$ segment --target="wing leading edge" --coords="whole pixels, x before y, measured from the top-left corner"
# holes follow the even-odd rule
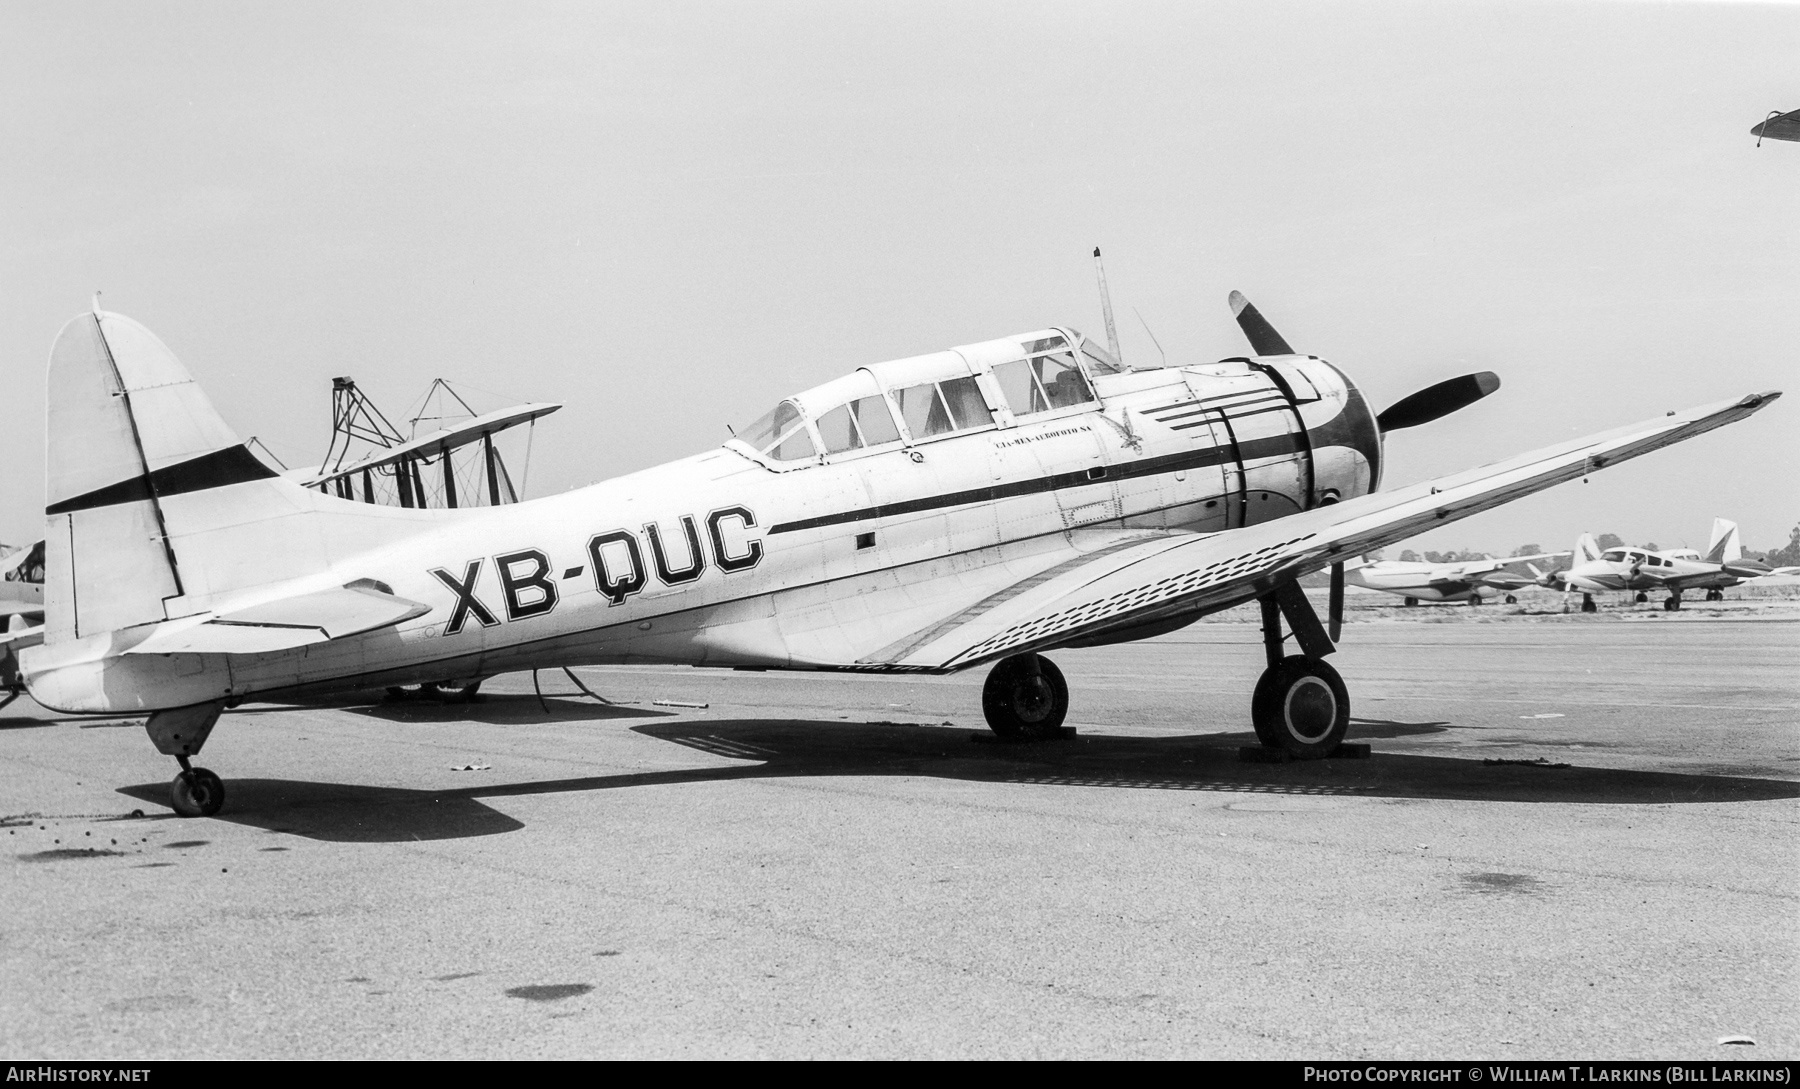
[[[1337,561],[1402,541],[1429,528],[1455,521],[1748,417],[1781,395],[1775,390],[1707,405],[1535,451],[1496,463],[1387,492],[1370,495],[1253,526],[1202,536],[1178,535],[1100,554],[1023,590],[1012,587],[854,665],[859,670],[953,672],[1014,654],[1046,650],[1102,635],[1221,610],[1269,592],[1278,582],[1316,572]]]

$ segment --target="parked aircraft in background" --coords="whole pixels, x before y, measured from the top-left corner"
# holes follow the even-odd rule
[[[150,712],[146,729],[158,750],[180,762],[171,804],[182,815],[216,813],[224,796],[219,776],[191,764],[225,709],[247,700],[408,684],[461,684],[500,672],[581,664],[656,662],[739,668],[943,674],[991,663],[981,702],[989,726],[1004,737],[1056,737],[1070,703],[1067,683],[1044,651],[1136,640],[1176,629],[1218,610],[1259,600],[1268,665],[1251,698],[1251,719],[1263,744],[1306,758],[1337,749],[1350,719],[1347,688],[1329,662],[1342,613],[1342,561],[1749,416],[1780,395],[1771,391],[1691,409],[1379,494],[1385,432],[1429,422],[1494,390],[1493,374],[1468,375],[1424,389],[1376,415],[1342,370],[1293,350],[1235,291],[1231,308],[1257,354],[1199,366],[1134,371],[1113,350],[1065,326],[864,367],[784,400],[721,448],[564,494],[503,507],[410,510],[327,495],[276,475],[247,451],[175,357],[142,325],[97,309],[66,324],[52,349],[49,378],[46,641],[21,653],[26,685],[40,704],[68,713]],[[1296,580],[1329,567],[1335,576],[1328,624],[1322,624]]]
[[[0,700],[0,708],[13,701],[22,685],[16,652],[41,641],[44,612],[44,569],[45,543],[40,541],[0,558],[0,617],[4,617],[4,631],[0,633],[0,689],[6,693]]]
[[[1506,604],[1516,603],[1516,590],[1537,584],[1537,577],[1504,570],[1508,565],[1570,554],[1563,552],[1496,559],[1489,557],[1478,560],[1438,563],[1401,561],[1380,561],[1347,568],[1345,579],[1347,584],[1402,596],[1409,607],[1423,601],[1467,602],[1471,605],[1480,605],[1484,595],[1504,594]]]
[[[1568,592],[1580,590],[1584,594],[1583,611],[1594,611],[1592,592],[1634,592],[1636,603],[1646,602],[1650,591],[1667,590],[1670,595],[1663,603],[1667,611],[1679,611],[1684,591],[1705,590],[1705,601],[1723,600],[1723,589],[1778,572],[1762,562],[1744,558],[1737,523],[1716,517],[1706,554],[1689,549],[1655,551],[1643,548],[1623,547],[1599,552],[1587,534],[1577,544],[1579,559],[1571,568],[1547,577],[1546,585]]]

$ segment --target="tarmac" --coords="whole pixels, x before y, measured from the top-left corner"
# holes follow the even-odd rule
[[[174,762],[155,754],[137,719],[73,720],[21,700],[0,712],[0,1050],[3,1058],[1128,1057],[1383,1059],[1794,1059],[1800,1055],[1800,604],[1790,597],[1562,615],[1552,594],[1519,605],[1404,609],[1357,595],[1338,655],[1368,760],[1246,763],[1249,698],[1264,652],[1243,611],[1144,643],[1054,654],[1072,688],[1072,739],[996,744],[980,722],[981,670],[946,678],[724,672],[645,666],[577,670],[612,706],[581,695],[561,672],[495,678],[476,704],[366,701],[345,707],[246,706],[223,720],[199,761],[224,777],[228,798],[218,818],[175,818],[165,803]]]

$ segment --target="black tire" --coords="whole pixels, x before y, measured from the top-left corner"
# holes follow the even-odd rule
[[[184,817],[213,816],[222,808],[224,797],[224,788],[221,780],[216,774],[205,768],[195,768],[177,775],[171,783],[171,806],[177,814]]]
[[[1510,605],[1517,604],[1518,600],[1516,596],[1511,594],[1507,594],[1504,599],[1504,603]]]
[[[1347,689],[1338,672],[1326,661],[1294,654],[1264,672],[1255,689],[1252,702],[1252,719],[1258,738],[1267,747],[1282,750],[1293,756],[1306,759],[1324,758],[1341,745],[1349,723],[1350,707]]]
[[[982,705],[985,719],[995,734],[1003,738],[1040,740],[1058,737],[1068,708],[1068,688],[1060,669],[1050,660],[1038,655],[1021,655],[1001,660],[990,672],[983,688]]]
[[[1418,599],[1413,597],[1403,597],[1404,605],[1410,607],[1417,606],[1418,602]]]
[[[1680,609],[1681,603],[1679,599],[1675,598],[1669,598],[1664,603],[1664,607],[1666,611],[1674,612]]]
[[[1597,613],[1597,606],[1590,595],[1584,594],[1581,608],[1581,612],[1586,613]]]
[[[1637,604],[1642,604],[1648,602],[1648,595],[1643,592],[1639,592],[1635,595],[1634,602]]]

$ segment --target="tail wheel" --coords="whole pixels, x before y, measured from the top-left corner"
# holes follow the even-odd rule
[[[993,668],[984,684],[982,702],[984,717],[994,733],[1002,737],[1024,739],[1046,739],[1058,736],[1068,708],[1068,688],[1060,669],[1049,659],[1031,653],[1004,659]]]
[[[221,808],[224,800],[224,788],[221,780],[216,774],[205,768],[194,768],[177,775],[171,783],[171,805],[177,814],[184,817],[207,816],[215,815]]]
[[[1252,699],[1252,719],[1257,736],[1265,747],[1282,750],[1298,758],[1323,758],[1339,747],[1347,731],[1350,707],[1347,689],[1336,669],[1323,660],[1294,655],[1265,671],[1257,684]]]

